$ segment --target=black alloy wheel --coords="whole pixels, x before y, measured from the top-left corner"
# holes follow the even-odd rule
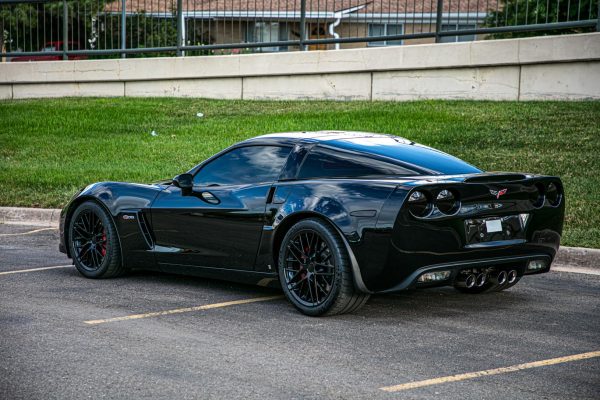
[[[97,271],[101,266],[106,256],[107,248],[107,238],[106,229],[99,216],[90,209],[86,209],[79,213],[73,223],[72,239],[75,251],[74,256],[82,268],[91,271]]]
[[[295,234],[288,242],[286,248],[284,272],[286,285],[296,300],[305,306],[312,307],[323,304],[331,293],[336,273],[330,248],[320,235],[315,230],[305,229]]]
[[[70,254],[76,267],[81,274],[89,278],[107,278],[121,275],[125,270],[121,262],[121,252],[116,230],[111,217],[101,206],[92,201],[87,201],[78,206],[70,218],[69,229],[69,238]]]
[[[341,314],[354,311],[361,307],[369,299],[369,294],[360,292],[355,289],[349,255],[342,238],[334,228],[327,222],[314,218],[298,221],[285,235],[280,247],[278,268],[281,285],[288,300],[298,309],[305,314],[313,316]]]

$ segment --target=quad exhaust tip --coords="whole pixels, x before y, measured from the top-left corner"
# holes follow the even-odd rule
[[[497,285],[514,284],[518,277],[518,271],[513,269],[508,271],[504,270],[497,272],[490,272],[489,274],[485,272],[471,273],[459,276],[454,284],[458,287],[463,287],[469,289],[476,287],[479,288],[483,287],[486,283],[490,282]]]
[[[507,282],[507,275],[508,275],[506,271],[500,271],[497,276],[496,281],[497,279],[497,284],[502,285]]]
[[[495,274],[496,273],[491,273],[489,278],[491,282],[497,285],[503,285],[507,282],[508,276],[507,272],[503,270]]]
[[[476,278],[474,274],[469,274],[466,279],[465,282],[465,287],[470,288],[474,287],[476,283]]]
[[[518,274],[516,270],[502,270],[497,272],[493,271],[488,272],[470,273],[459,276],[459,277],[455,283],[456,286],[470,289],[475,287],[480,288],[489,282],[496,285],[512,284],[517,280]]]
[[[471,273],[469,274],[460,276],[454,284],[458,287],[463,287],[469,289],[475,287],[476,283],[476,275]]]
[[[475,284],[477,287],[481,287],[484,286],[487,280],[487,274],[485,273],[481,273],[477,275],[476,279]]]

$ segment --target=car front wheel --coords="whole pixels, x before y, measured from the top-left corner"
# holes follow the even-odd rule
[[[75,266],[82,275],[89,278],[109,278],[119,276],[125,272],[121,259],[121,251],[116,229],[111,217],[100,205],[92,201],[86,201],[78,206],[71,217],[69,225],[69,239],[70,253]]]

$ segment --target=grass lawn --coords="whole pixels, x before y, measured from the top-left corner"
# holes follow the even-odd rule
[[[0,206],[61,207],[79,187],[95,181],[114,180],[145,182],[171,177],[186,170],[215,152],[235,142],[258,134],[282,131],[331,129],[372,131],[396,134],[453,154],[485,170],[516,171],[558,175],[562,177],[567,192],[567,213],[563,244],[600,248],[600,102],[499,102],[431,101],[401,103],[383,102],[281,102],[219,101],[196,99],[67,99],[0,102]],[[204,113],[204,118],[197,118],[198,111]]]

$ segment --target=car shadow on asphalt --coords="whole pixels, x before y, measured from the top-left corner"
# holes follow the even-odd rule
[[[475,295],[458,292],[451,287],[424,289],[413,289],[393,294],[373,295],[365,306],[352,314],[346,314],[341,318],[350,318],[358,316],[364,319],[397,318],[403,320],[429,318],[438,316],[443,317],[466,315],[491,312],[496,313],[508,312],[531,302],[533,296],[516,287],[506,291]],[[141,284],[165,285],[165,289],[176,291],[181,289],[205,291],[214,291],[251,296],[263,296],[283,294],[280,288],[258,286],[214,279],[172,274],[152,271],[134,271],[119,280],[129,280],[128,284],[136,285]],[[262,307],[280,307],[279,302],[262,303]],[[297,313],[290,305],[289,312]]]

